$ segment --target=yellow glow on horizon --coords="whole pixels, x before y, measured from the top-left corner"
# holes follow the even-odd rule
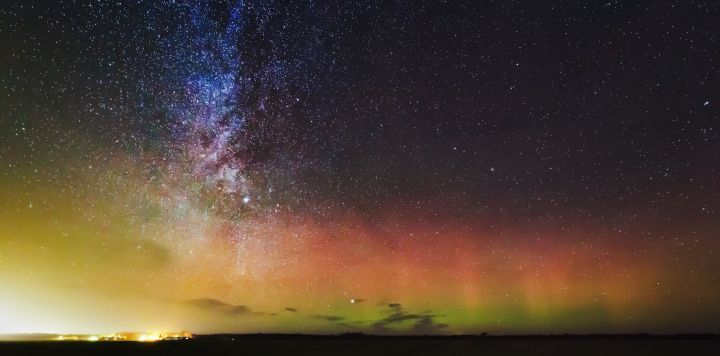
[[[154,333],[152,334],[143,334],[139,335],[138,340],[138,341],[143,342],[153,342],[158,341],[162,338],[160,334]]]

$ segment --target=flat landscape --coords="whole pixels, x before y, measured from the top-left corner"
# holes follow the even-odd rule
[[[644,335],[596,336],[462,336],[440,337],[387,337],[365,336],[315,336],[293,335],[212,335],[191,340],[145,343],[133,342],[0,342],[0,355],[92,355],[97,354],[112,355],[345,355],[497,355],[539,355],[716,355],[720,342],[720,337],[711,335],[650,336]]]
[[[720,0],[560,1],[505,0],[381,1],[267,0],[0,0],[0,356],[17,355],[334,355],[481,355],[615,356],[620,355],[720,355]]]

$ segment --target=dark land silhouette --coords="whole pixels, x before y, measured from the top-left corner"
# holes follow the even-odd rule
[[[57,341],[25,342],[20,341],[0,342],[0,355],[199,355],[340,355],[344,356],[363,355],[508,355],[551,355],[555,356],[574,355],[716,355],[720,349],[720,337],[716,335],[589,335],[520,336],[375,336],[356,334],[334,335],[335,336],[271,334],[247,335],[224,334],[220,335],[197,335],[193,340],[164,341],[148,343],[136,342],[61,342]]]

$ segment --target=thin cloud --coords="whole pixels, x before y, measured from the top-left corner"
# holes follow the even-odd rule
[[[420,313],[406,313],[401,303],[389,303],[388,307],[392,313],[386,317],[376,321],[370,325],[376,333],[393,333],[394,331],[390,326],[402,323],[408,321],[415,321],[411,330],[412,333],[417,334],[432,334],[436,333],[450,326],[448,324],[436,323],[434,318],[441,316],[439,315],[433,314],[429,311]]]
[[[246,305],[237,305],[229,304],[213,298],[200,298],[198,299],[193,299],[185,301],[186,305],[209,312],[218,313],[230,316],[250,314],[257,315],[257,312],[252,312]]]
[[[334,322],[340,321],[345,319],[345,317],[330,315],[314,315],[313,317],[315,318],[329,321]]]

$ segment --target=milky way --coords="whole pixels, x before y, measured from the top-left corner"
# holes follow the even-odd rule
[[[107,332],[187,329],[196,332],[411,333],[718,332],[720,315],[719,260],[720,150],[717,128],[718,66],[714,56],[720,48],[714,26],[720,16],[717,4],[661,2],[577,4],[541,4],[464,2],[336,4],[327,1],[157,1],[11,1],[0,6],[0,140],[0,332]]]

